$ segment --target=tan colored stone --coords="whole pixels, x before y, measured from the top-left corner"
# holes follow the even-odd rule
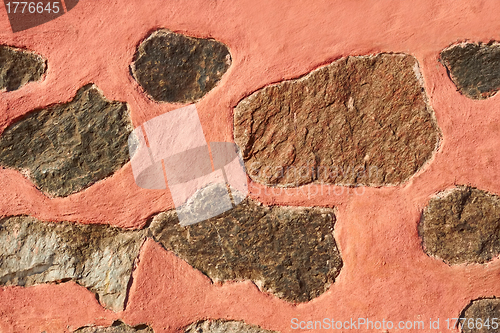
[[[94,292],[102,305],[115,311],[123,310],[134,261],[138,256],[140,247],[145,238],[145,231],[127,231],[105,225],[84,225],[67,222],[50,223],[40,221],[34,218],[25,216],[6,217],[0,220],[0,284],[7,286],[30,286],[43,283],[54,282],[63,282],[72,280]]]

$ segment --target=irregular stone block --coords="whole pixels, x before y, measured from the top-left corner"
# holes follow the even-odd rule
[[[402,54],[381,54],[374,56],[345,57],[300,78],[265,87],[240,101],[234,111],[234,139],[241,149],[249,177],[256,182],[273,186],[294,187],[310,183],[324,183],[349,186],[363,185],[370,186],[396,185],[404,182],[419,170],[431,157],[438,144],[440,133],[432,111],[427,103],[417,61],[414,57]]]
[[[28,51],[10,47],[4,45],[0,45],[0,90],[12,91],[20,88],[30,81],[37,81],[41,79],[46,70],[46,60],[39,55]]]
[[[461,333],[497,333],[500,328],[500,300],[495,298],[491,299],[480,299],[472,301],[460,315],[461,318],[466,318],[461,328]]]
[[[128,285],[134,263],[145,236],[145,231],[125,231],[121,229],[104,225],[82,225],[65,222],[55,223],[41,222],[34,218],[25,216],[17,216],[0,219],[0,284],[7,286],[28,286],[50,282],[63,282],[72,280],[97,294],[102,305],[115,311],[123,310]]]
[[[178,103],[185,103],[197,101],[214,88],[231,64],[231,58],[228,48],[220,42],[210,39],[203,39],[190,37],[164,30],[158,30],[152,34],[140,44],[131,67],[134,78],[155,101]]]
[[[78,329],[73,333],[154,333],[153,329],[146,325],[138,325],[133,327],[126,324],[118,320],[109,327],[98,327],[94,326],[84,327]]]
[[[184,333],[279,333],[277,332],[263,329],[257,326],[245,324],[244,322],[236,321],[209,320],[208,320],[207,320],[194,323],[190,325],[185,329]]]
[[[41,190],[52,196],[61,197],[80,191],[94,183],[109,176],[119,169],[129,160],[128,147],[128,137],[133,128],[131,122],[127,105],[120,102],[107,101],[95,85],[89,84],[80,89],[71,102],[48,107],[44,109],[31,112],[5,129],[0,138],[0,165],[17,169],[27,176]]]
[[[440,54],[440,61],[446,68],[451,79],[456,86],[459,92],[468,97],[474,99],[485,99],[496,94],[500,87],[500,44],[495,42],[491,42],[487,44],[477,43],[462,43],[451,46],[443,50]]]
[[[234,208],[220,215],[194,225],[184,226],[179,225],[176,210],[161,213],[153,218],[150,227],[153,237],[166,248],[214,280],[252,280],[263,290],[272,293],[290,302],[306,302],[322,294],[335,280],[342,266],[342,260],[335,241],[333,231],[335,217],[333,209],[325,208],[313,208],[265,206],[247,198]]]
[[[500,197],[475,188],[461,186],[451,190],[442,192],[430,200],[423,213],[419,228],[419,232],[425,252],[429,255],[439,258],[449,264],[478,263],[482,264],[489,261],[500,254]]]

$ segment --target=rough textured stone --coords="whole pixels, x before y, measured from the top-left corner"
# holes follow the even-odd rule
[[[327,66],[318,69],[301,78],[265,87],[242,100],[234,110],[234,139],[241,149],[249,175],[252,180],[263,184],[290,187],[313,183],[326,183],[351,186],[360,185],[376,186],[400,184],[417,172],[431,157],[439,139],[439,131],[433,116],[433,112],[427,104],[417,61],[413,56],[398,54],[380,54],[375,56],[349,57],[340,59]]]
[[[128,284],[136,257],[144,239],[144,231],[125,231],[121,229],[103,225],[80,225],[67,222],[49,223],[39,221],[34,218],[25,216],[17,216],[0,219],[0,284],[8,286],[14,285],[27,286],[50,282],[63,282],[72,280],[95,293],[102,304],[108,308],[117,311],[123,309]]]
[[[472,301],[459,317],[468,319],[462,327],[461,332],[466,333],[497,333],[500,328],[500,299],[481,299]],[[492,324],[492,318],[496,318],[497,325]],[[484,324],[488,318],[489,329]],[[474,320],[474,325],[471,321],[469,326],[469,319]],[[483,324],[479,327],[478,322]],[[478,319],[482,319],[479,322]]]
[[[461,93],[472,99],[484,99],[493,96],[500,88],[500,44],[491,42],[487,44],[466,43],[462,43],[450,46],[441,52],[440,57],[440,61],[446,68],[451,79]]]
[[[157,101],[185,103],[197,101],[214,88],[231,64],[231,58],[228,48],[223,44],[215,40],[194,38],[164,30],[158,30],[146,39],[138,48],[134,61],[131,66],[133,76],[148,94]]]
[[[31,52],[2,45],[0,45],[0,90],[12,91],[18,89],[31,81],[36,81],[41,79],[46,70],[46,60],[41,57],[41,56]]]
[[[128,109],[125,103],[107,101],[96,87],[90,84],[80,89],[71,102],[52,106],[29,113],[20,120],[7,127],[0,138],[0,164],[6,167],[17,169],[30,178],[37,187],[51,196],[65,196],[77,192],[110,175],[121,167],[129,160],[128,145],[128,136],[132,129]]]
[[[125,324],[118,320],[113,323],[113,325],[109,327],[98,327],[94,326],[84,327],[78,329],[73,333],[154,333],[153,329],[146,325],[138,325],[133,327]]]
[[[276,331],[272,331],[263,329],[257,326],[245,324],[244,322],[235,321],[209,320],[194,323],[189,326],[185,329],[184,333],[277,333]]]
[[[232,188],[227,184],[218,183],[216,184],[211,184],[202,188],[197,191],[188,199],[186,203],[180,206],[175,210],[182,226],[186,226],[219,215],[240,203],[245,199],[245,195],[234,188]]]
[[[500,198],[484,191],[469,187],[461,186],[449,191],[444,192],[431,199],[423,214],[419,227],[419,231],[424,249],[427,254],[441,259],[450,264],[475,263],[485,263],[500,254]]]
[[[326,291],[339,273],[342,266],[342,261],[333,234],[335,218],[333,209],[268,206],[261,205],[248,198],[234,208],[218,216],[190,226],[182,226],[178,224],[177,213],[173,210],[161,213],[153,218],[150,228],[155,239],[194,267],[200,270],[215,281],[224,280],[238,280],[249,279],[253,281],[263,290],[273,293],[279,297],[292,302],[303,302],[308,301]]]

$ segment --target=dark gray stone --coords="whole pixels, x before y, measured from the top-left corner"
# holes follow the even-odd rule
[[[133,327],[126,324],[118,320],[109,327],[101,327],[95,326],[83,327],[78,329],[73,333],[154,333],[153,329],[146,325],[138,325]]]
[[[440,61],[446,68],[451,79],[457,87],[459,92],[472,99],[485,99],[496,94],[500,87],[500,44],[495,42],[491,42],[487,44],[477,43],[462,43],[453,45],[443,50],[440,55]]]
[[[164,30],[158,30],[152,34],[144,41],[140,45],[135,56],[135,61],[130,65],[134,77],[152,99],[165,102],[182,103],[194,102],[198,100],[214,88],[231,64],[231,58],[228,48],[220,42],[210,39],[203,39],[190,37]]]
[[[145,238],[145,231],[127,231],[105,225],[83,225],[66,222],[53,223],[43,222],[31,217],[23,216],[17,216],[0,219],[0,284],[7,286],[28,286],[50,282],[61,282],[72,280],[97,294],[99,300],[103,306],[115,311],[123,310],[128,285],[133,267],[133,263]]]
[[[263,329],[257,326],[245,324],[244,322],[236,321],[210,320],[207,320],[198,322],[192,324],[185,329],[184,333],[279,333],[277,332]]]
[[[126,103],[107,101],[95,85],[89,84],[80,89],[71,102],[52,106],[31,112],[5,129],[0,138],[0,164],[5,167],[14,168],[22,172],[41,190],[51,196],[62,197],[83,190],[92,184],[109,176],[119,169],[129,160],[128,143],[128,135],[133,129]]]
[[[10,47],[4,45],[0,45],[0,90],[12,91],[20,88],[30,81],[37,81],[41,79],[46,70],[46,60],[39,55],[28,51]]]
[[[500,197],[472,187],[461,186],[452,190],[441,193],[430,200],[422,215],[421,221],[419,225],[419,232],[425,252],[429,255],[441,259],[449,264],[477,263],[481,264],[489,261],[500,254]]]
[[[295,187],[310,183],[324,183],[349,186],[365,185],[370,186],[396,185],[404,182],[417,172],[430,159],[438,144],[440,133],[432,111],[427,102],[417,61],[414,57],[402,54],[380,54],[375,56],[346,57],[320,68],[300,78],[265,87],[240,101],[234,111],[234,139],[241,149],[249,177],[256,182],[272,186]]]
[[[480,299],[472,301],[461,314],[460,317],[466,319],[461,327],[461,333],[497,333],[500,329],[500,300],[495,298],[491,299]],[[493,323],[491,319],[495,319]]]
[[[234,208],[220,215],[199,223],[187,226],[178,225],[177,212],[173,210],[161,213],[153,218],[150,227],[153,237],[165,247],[214,280],[252,280],[263,290],[274,294],[290,302],[306,302],[325,292],[339,273],[342,266],[342,260],[334,239],[333,230],[335,219],[334,210],[327,208],[312,208],[269,206],[261,205],[248,198]]]

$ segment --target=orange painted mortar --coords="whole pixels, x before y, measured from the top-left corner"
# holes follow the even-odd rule
[[[375,320],[418,320],[441,319],[441,329],[425,332],[447,332],[444,319],[456,317],[473,298],[500,295],[500,259],[485,265],[463,265],[451,267],[422,253],[417,229],[421,211],[433,194],[457,184],[469,184],[500,195],[500,96],[484,100],[471,100],[459,94],[437,60],[440,50],[457,41],[479,41],[500,40],[500,1],[374,0],[363,1],[191,0],[162,1],[158,0],[81,0],[77,7],[54,21],[16,34],[11,33],[4,6],[0,3],[0,43],[31,49],[48,59],[48,70],[44,81],[29,84],[16,92],[0,93],[0,128],[4,128],[14,119],[33,109],[71,99],[78,88],[89,82],[95,82],[108,99],[126,101],[129,105],[135,126],[182,105],[155,103],[147,99],[128,71],[138,43],[153,30],[164,28],[196,37],[212,37],[228,45],[234,62],[218,86],[197,104],[207,141],[232,141],[232,109],[241,98],[268,84],[300,76],[321,65],[347,55],[362,55],[381,52],[404,52],[414,55],[419,61],[429,99],[442,132],[439,150],[425,168],[403,186],[386,188],[305,187],[292,190],[272,191],[256,184],[250,184],[251,196],[267,204],[336,206],[338,214],[334,233],[345,264],[337,280],[327,292],[310,302],[295,306],[261,292],[250,282],[213,284],[203,275],[152,241],[147,241],[142,248],[125,312],[114,313],[101,308],[91,292],[73,283],[42,285],[27,288],[9,287],[0,290],[0,331],[5,332],[67,332],[87,324],[108,325],[118,317],[130,324],[147,323],[157,332],[171,332],[196,320],[207,318],[235,319],[283,332],[292,332],[290,319],[321,320],[326,317],[338,320],[365,317]],[[107,223],[129,228],[141,228],[151,214],[174,207],[168,190],[141,190],[134,183],[131,168],[129,163],[113,176],[67,198],[48,199],[18,172],[0,169],[0,215],[30,214],[45,220],[69,220],[84,223]],[[389,330],[393,332],[407,332],[411,330]]]

